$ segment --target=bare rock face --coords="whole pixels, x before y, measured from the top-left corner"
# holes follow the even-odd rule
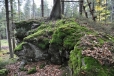
[[[23,60],[32,61],[38,61],[43,59],[43,60],[48,58],[49,56],[46,52],[48,51],[44,51],[43,49],[43,51],[34,45],[30,43],[26,43],[22,45],[23,47],[23,49],[19,51],[16,51],[15,53],[21,60],[25,59]]]
[[[65,53],[58,48],[56,44],[50,44],[48,52],[51,56],[51,57],[50,61],[55,64],[61,64],[65,62],[68,58],[66,56],[70,55],[66,53]]]
[[[15,54],[19,57],[22,62],[25,61],[29,62],[43,60],[47,60],[51,62],[52,63],[57,64],[61,64],[65,62],[66,56],[66,53],[64,54],[60,51],[59,52],[59,48],[57,48],[57,46],[53,44],[52,46],[50,43],[49,48],[50,49],[45,50],[41,49],[32,43],[28,42],[27,42],[22,45],[20,46],[22,46],[22,50],[16,51],[15,50]],[[63,55],[64,55],[65,55],[64,57]],[[61,54],[62,53],[62,55]]]
[[[58,53],[59,48],[56,48],[58,47],[54,45],[50,45],[49,50],[50,51],[48,51],[51,56],[51,62],[57,64],[61,64],[62,62],[62,56],[61,58],[59,51]]]

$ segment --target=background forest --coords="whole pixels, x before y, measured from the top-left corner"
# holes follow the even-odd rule
[[[41,18],[42,17],[42,13],[44,14],[43,17],[49,17],[50,13],[52,9],[53,4],[53,0],[52,0],[49,2],[46,0],[44,0],[43,6],[44,6],[42,11],[41,5],[42,5],[40,0],[39,1],[37,0],[37,3],[34,2],[34,0],[11,0],[14,2],[12,3],[13,9],[13,22],[24,21],[22,20],[34,19]],[[113,18],[114,11],[114,7],[113,5],[114,1],[113,0],[84,0],[84,5],[83,5],[85,8],[85,12],[89,13],[88,14],[88,17],[91,18],[91,13],[89,8],[88,3],[87,1],[89,1],[91,3],[91,7],[94,12],[94,15],[97,16],[97,21],[109,23],[110,22],[112,23],[114,19],[113,20],[114,16]],[[64,15],[62,16],[67,17],[75,17],[79,15],[79,3],[77,2],[64,2]],[[5,9],[5,5],[4,0],[0,0],[0,26],[1,36],[2,38],[6,38],[6,26],[5,11],[6,13]],[[83,15],[85,15],[84,10],[83,8]],[[74,1],[78,1],[76,0],[71,0]],[[11,19],[11,15],[10,16],[10,21]],[[10,7],[10,3],[9,2],[9,6]],[[9,8],[10,10],[11,11],[11,9],[12,8]],[[10,14],[12,13],[10,12]]]

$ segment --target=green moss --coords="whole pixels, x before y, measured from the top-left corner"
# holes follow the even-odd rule
[[[95,74],[98,75],[100,71],[101,74],[102,71],[102,74],[103,74],[103,71],[100,70],[102,70],[101,64],[95,59],[91,57],[84,57],[85,66],[82,68],[87,72],[89,72],[87,73],[92,75],[93,72]],[[101,75],[102,76],[103,76],[105,75]]]
[[[79,44],[75,45],[74,50],[71,51],[70,54],[69,66],[73,69],[73,76],[113,76],[114,74],[114,67],[108,67],[110,66],[106,67],[108,66],[103,66],[98,62],[99,61],[91,57],[83,56],[82,57],[81,51],[82,53],[82,49],[77,45]]]
[[[53,35],[52,34],[52,39],[50,41],[51,44],[55,44],[60,48],[64,47],[67,51],[68,51],[72,50],[75,44],[79,41],[81,37],[85,35],[85,33],[89,31],[86,27],[79,26],[76,22],[70,22],[66,24],[65,23],[63,27],[63,25],[56,30],[55,31]]]
[[[47,38],[43,38],[45,39],[40,39],[38,42],[38,47],[42,49],[44,49],[48,48],[49,43],[49,39]]]
[[[42,69],[47,65],[44,63],[40,65],[39,68]]]
[[[8,72],[8,70],[6,69],[1,69],[0,72],[0,76],[7,76]]]
[[[22,45],[23,47],[23,44],[26,44],[26,42],[21,42],[23,43],[18,44],[16,48],[15,47],[14,51],[19,51],[23,49]]]
[[[53,22],[50,21],[49,23],[47,23],[43,24],[36,29],[38,30],[33,32],[35,33],[33,33],[28,36],[24,38],[24,41],[30,41],[36,39],[37,43],[37,46],[43,49],[44,49],[49,46],[49,43],[54,44],[55,44],[59,47],[64,47],[68,50],[70,50],[74,48],[72,47],[76,44],[74,43],[77,42],[80,38],[81,37],[85,34],[84,31],[88,32],[90,31],[86,28],[79,25],[75,22],[75,19],[63,19]],[[50,38],[51,36],[52,38],[52,39]],[[42,40],[41,38],[42,36]],[[81,32],[82,31],[84,32]]]
[[[76,24],[75,22],[73,22],[69,24],[65,24],[64,22],[68,22],[64,20],[58,20],[58,21],[56,21],[56,23],[54,24],[54,22],[47,23],[43,24],[37,28],[37,31],[34,32],[33,34],[31,34],[30,35],[24,38],[24,41],[30,41],[36,39],[38,48],[39,47],[43,49],[45,49],[47,47],[48,47],[50,42],[53,41],[54,42],[53,39],[56,40],[55,42],[58,42],[57,45],[58,45],[58,43],[61,44],[61,43],[59,43],[59,42],[62,42],[62,37],[64,36],[64,37],[67,36],[69,34],[70,35],[72,32],[75,31],[75,28],[72,28],[75,27]],[[50,38],[52,35],[53,34],[53,37],[52,40],[50,41]],[[57,38],[59,36],[60,38],[57,39],[54,39],[54,38]],[[66,27],[70,27],[70,28],[66,28]],[[72,25],[70,26],[70,24]],[[66,31],[68,31],[67,33]],[[55,34],[53,34],[55,32]],[[67,46],[66,44],[65,46]],[[56,34],[57,33],[57,35]],[[57,31],[56,30],[57,30]]]
[[[30,70],[28,70],[27,74],[33,74],[37,72],[36,67],[31,68]]]
[[[20,71],[27,71],[27,69],[23,67],[18,69],[20,69]]]
[[[97,39],[99,43],[99,45],[105,44],[103,43],[107,42],[114,42],[114,37],[110,35],[106,34],[103,34],[99,36],[97,33],[96,37],[97,35]]]
[[[49,34],[51,33],[52,36],[52,31],[53,32],[55,27],[52,28],[53,25],[51,21],[50,23],[40,24],[42,25],[38,27],[36,31],[34,31],[34,33],[30,35],[29,35],[23,39],[26,40],[24,41],[28,40],[39,37],[44,35]]]
[[[72,49],[74,46],[76,41],[75,38],[76,40],[75,36],[69,36],[65,38],[64,37],[63,46],[64,47],[66,47],[68,49]]]
[[[82,59],[81,52],[81,48],[79,48],[76,46],[73,48],[75,49],[70,52],[70,57],[69,64],[71,68],[72,68],[74,72],[74,76],[78,74],[79,73],[81,69],[81,64],[82,66],[81,61],[81,57]]]

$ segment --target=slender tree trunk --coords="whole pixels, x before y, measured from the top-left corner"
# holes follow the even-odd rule
[[[35,6],[34,8],[35,5],[34,0],[33,1],[33,19],[35,19]]]
[[[20,0],[18,0],[18,15],[19,21],[21,21],[21,17],[20,10]]]
[[[11,39],[10,35],[9,22],[9,11],[8,4],[8,0],[5,0],[5,5],[6,11],[6,15],[7,27],[8,39],[9,49],[10,53],[10,57],[13,58],[14,56],[12,49]]]
[[[64,0],[62,0],[62,13],[64,16]]]
[[[0,35],[0,51],[2,50],[1,47],[2,49],[1,42],[1,32]]]
[[[41,0],[41,5],[42,17],[44,17],[44,2],[45,1]]]
[[[79,4],[79,12],[81,16],[82,14],[83,4],[83,0],[78,0],[80,1]]]
[[[105,13],[105,25],[107,23],[107,19],[106,21],[107,17],[106,18],[107,14],[107,0],[106,1],[105,8],[106,6]]]
[[[85,9],[85,6],[83,6],[83,10],[85,14],[86,18],[88,18],[88,15]]]
[[[112,10],[111,15],[111,22],[113,22],[113,18],[114,14],[113,16],[114,10],[113,6],[114,8],[113,1],[114,0],[111,0],[111,12]]]
[[[92,18],[95,22],[94,11],[93,12],[94,8],[93,10],[91,6],[91,2],[88,1],[90,0],[87,0],[88,5],[90,10],[90,14],[92,15]]]
[[[13,0],[10,0],[11,12],[11,19],[12,31],[12,40],[13,44],[12,42],[13,48],[14,50],[15,46],[15,38],[14,33],[14,29],[13,16]]]

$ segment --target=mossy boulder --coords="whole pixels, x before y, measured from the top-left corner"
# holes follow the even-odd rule
[[[27,36],[23,38],[23,42],[20,45],[19,44],[15,50],[20,51],[18,50],[25,51],[23,52],[27,55],[22,54],[25,58],[29,58],[34,60],[36,58],[41,59],[39,58],[47,60],[46,58],[55,64],[62,64],[65,62],[69,61],[69,65],[71,68],[74,76],[113,76],[114,68],[114,47],[114,37],[110,35],[103,33],[99,33],[92,29],[88,27],[79,25],[75,21],[75,19],[60,19],[62,20],[52,21],[46,22],[42,24],[37,28],[34,30],[30,30],[28,35]],[[23,44],[23,43],[27,43],[28,44]],[[24,50],[23,48],[24,46]],[[38,50],[40,51],[37,51]]]
[[[28,45],[29,47],[24,50],[23,50],[22,46],[24,45],[24,46],[28,44],[24,44],[22,43],[26,43],[26,42],[35,46],[36,47],[37,47],[42,50],[43,54],[44,52],[45,54],[46,55],[40,54],[47,57],[48,59],[47,55],[48,57],[49,55],[51,62],[58,64],[62,64],[63,62],[68,60],[69,58],[70,51],[74,48],[74,46],[80,38],[84,35],[85,35],[85,31],[87,35],[88,34],[91,33],[92,30],[87,29],[89,28],[83,27],[79,25],[75,22],[75,19],[61,19],[61,20],[46,22],[41,25],[36,29],[34,31],[30,30],[30,31],[34,32],[32,33],[27,36],[23,38],[23,42],[15,48],[15,52],[17,50],[22,50],[27,52],[27,50],[28,48],[29,53],[34,54],[32,53],[36,53],[33,51],[34,50],[29,48],[32,47]],[[24,53],[29,55],[28,57],[33,56],[35,57],[32,58],[36,57],[33,55],[30,55],[28,53]],[[32,50],[32,52],[31,51],[29,50]]]

